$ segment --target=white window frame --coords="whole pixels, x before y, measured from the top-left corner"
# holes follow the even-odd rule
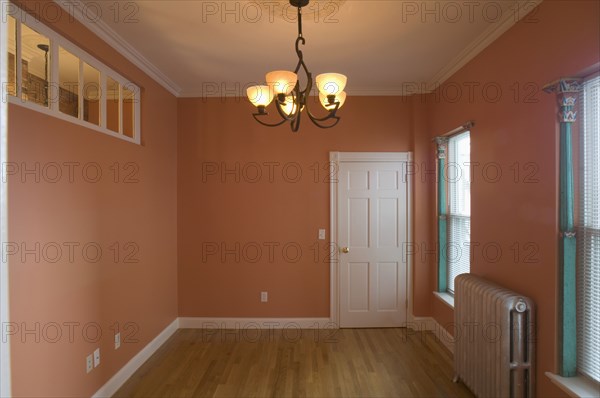
[[[61,119],[138,145],[141,143],[141,90],[139,86],[130,81],[54,31],[34,17],[19,8],[15,12],[14,8],[9,8],[9,15],[15,18],[16,24],[17,42],[15,58],[16,62],[16,96],[7,95],[9,103],[17,105]],[[48,96],[49,102],[48,107],[22,99],[21,44],[21,23],[25,25],[48,38],[50,42],[50,48],[49,52],[50,58],[49,91],[56,90],[59,86],[58,53],[61,47],[100,72],[100,125],[83,120],[83,110],[80,109],[78,118],[59,111],[59,96],[49,92]],[[108,92],[106,87],[108,75],[120,84],[119,118],[119,132],[115,132],[107,128],[106,93]],[[134,137],[129,137],[123,134],[123,95],[124,87],[133,92],[134,98]],[[83,75],[79,72],[79,88],[83,90]],[[80,98],[81,93],[77,93]]]
[[[456,261],[452,261],[454,255],[460,256],[459,261],[466,258],[469,263],[469,270],[466,272],[470,272],[470,242],[465,246],[456,247],[450,239],[451,235],[450,231],[453,218],[459,218],[463,219],[467,216],[452,213],[453,202],[452,199],[452,188],[457,184],[463,182],[465,178],[470,178],[470,169],[468,164],[457,164],[453,160],[454,156],[453,145],[453,141],[459,139],[468,134],[470,146],[470,131],[466,131],[450,136],[448,140],[447,150],[448,156],[447,171],[445,174],[447,181],[447,232],[447,257],[447,293],[453,296],[454,292],[451,288],[454,284],[451,280],[451,269],[454,269]],[[460,177],[449,176],[451,167],[460,170]],[[471,216],[469,210],[469,232]],[[469,186],[469,204],[470,200],[471,190]],[[470,162],[470,151],[469,153],[469,164]]]
[[[586,156],[595,151],[586,152],[585,143],[588,134],[594,135],[594,132],[588,133],[586,130],[587,126],[586,97],[586,92],[589,84],[600,84],[600,76],[595,75],[586,79],[583,85],[583,91],[581,97],[582,116],[580,132],[580,176],[579,199],[579,209],[580,215],[579,219],[577,255],[577,272],[578,276],[577,281],[578,285],[577,290],[578,294],[577,307],[577,324],[578,328],[577,343],[577,368],[578,372],[592,380],[600,386],[600,380],[591,378],[594,377],[580,368],[582,364],[580,361],[584,359],[581,354],[588,351],[582,349],[581,332],[583,317],[580,312],[584,309],[580,307],[583,303],[584,286],[579,285],[583,280],[584,261],[585,259],[583,250],[587,249],[586,244],[589,243],[591,247],[591,236],[597,233],[595,223],[591,216],[585,212],[585,200],[594,196],[594,188],[590,187],[592,189],[591,194],[584,195],[586,186],[584,179],[586,176]],[[586,281],[593,286],[591,293],[589,290],[585,291],[586,295],[593,295],[600,296],[600,286],[594,286],[593,279]],[[587,320],[592,324],[587,323],[586,327],[594,332],[593,324],[597,322],[600,323],[600,314],[596,314],[596,322]],[[600,160],[600,155],[589,164],[597,165]],[[589,218],[594,225],[587,225],[586,222]],[[592,273],[593,263],[587,265],[591,267],[589,272]],[[588,311],[587,316],[594,316],[593,309],[591,315]],[[592,304],[594,300],[588,296],[588,300],[592,300]],[[598,378],[600,375],[596,373],[594,376]],[[591,181],[595,180],[592,173]],[[599,111],[592,108],[592,112]],[[595,122],[600,124],[600,119]],[[600,141],[600,135],[596,138]],[[590,240],[586,242],[586,237]]]
[[[545,375],[556,385],[570,396],[575,397],[587,398],[588,397],[597,396],[600,388],[600,383],[584,374],[580,372],[578,363],[577,375],[573,377],[564,377],[546,371]],[[577,254],[577,267],[579,273],[580,263],[580,253],[582,234],[581,228],[579,226],[577,236],[578,243]],[[580,165],[579,170],[582,177],[583,165],[583,158],[581,152],[583,149],[583,137],[580,137]],[[585,123],[585,121],[581,121],[586,115],[582,108],[581,114],[585,116],[579,117],[581,123]],[[586,78],[587,81],[600,74],[596,74]],[[578,195],[581,195],[582,187],[580,183]],[[581,135],[584,127],[582,124],[580,130]],[[580,103],[583,104],[583,93]],[[581,196],[578,203],[581,206]],[[579,313],[579,301],[577,310]],[[580,224],[582,223],[580,213]],[[579,284],[579,276],[577,282]],[[581,214],[581,207],[579,210]]]

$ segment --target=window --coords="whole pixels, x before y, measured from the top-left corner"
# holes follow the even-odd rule
[[[470,133],[466,132],[448,138],[448,163],[445,174],[448,188],[448,215],[447,234],[448,238],[447,251],[447,288],[450,293],[454,293],[454,278],[463,273],[468,273],[470,269],[470,169]]]
[[[9,16],[7,25],[8,39],[8,70],[7,93],[12,96],[16,96],[16,40],[16,23],[14,18],[10,17]]]
[[[132,83],[21,10],[18,10],[8,17],[8,81],[5,88],[10,102],[72,122],[135,143],[140,143],[140,89]]]
[[[578,237],[577,304],[577,367],[579,372],[595,380],[600,382],[600,229],[600,76],[585,81],[583,88],[583,116],[580,147],[580,212]]]

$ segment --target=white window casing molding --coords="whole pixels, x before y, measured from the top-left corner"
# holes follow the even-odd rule
[[[7,95],[8,102],[35,111],[51,116],[136,144],[141,144],[141,88],[129,80],[65,38],[23,10],[13,8],[7,8],[16,22],[16,96]],[[59,48],[64,49],[79,59],[80,69],[78,87],[79,106],[83,101],[83,76],[81,72],[84,63],[95,69],[99,72],[99,103],[100,109],[99,124],[83,120],[83,107],[78,106],[79,116],[73,116],[59,111]],[[27,26],[42,35],[48,38],[50,43],[49,58],[50,72],[48,78],[48,107],[22,98],[23,75],[21,62],[22,56],[22,38],[21,34],[22,26]],[[106,105],[107,95],[107,80],[108,76],[119,84],[120,95],[118,115],[119,121],[119,132],[112,131],[107,126],[107,120],[108,114]],[[133,138],[124,134],[123,96],[124,90],[133,93]]]

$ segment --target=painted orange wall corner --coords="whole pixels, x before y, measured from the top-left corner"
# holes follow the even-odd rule
[[[176,317],[329,317],[329,279],[328,248],[315,238],[320,227],[329,230],[329,151],[393,152],[412,151],[415,159],[413,200],[414,262],[414,315],[434,317],[442,326],[452,322],[452,311],[432,296],[436,279],[435,234],[435,148],[431,139],[472,119],[477,123],[472,132],[472,160],[479,163],[472,188],[472,239],[476,243],[472,271],[533,298],[538,306],[538,396],[564,396],[542,373],[556,370],[557,232],[557,146],[554,97],[541,93],[543,85],[561,76],[571,75],[599,61],[599,3],[588,1],[545,1],[532,19],[518,23],[432,94],[412,97],[351,97],[341,111],[342,123],[334,130],[319,130],[306,121],[297,135],[287,128],[265,129],[251,118],[252,107],[245,99],[177,99],[77,22],[63,19],[52,23],[52,28],[142,87],[142,146],[136,146],[11,104],[9,111],[9,161],[32,168],[56,162],[98,163],[107,178],[93,185],[85,181],[34,182],[30,173],[9,178],[11,240],[29,247],[50,242],[97,242],[111,254],[110,244],[134,242],[139,246],[139,263],[123,264],[106,257],[98,263],[61,261],[55,264],[38,262],[30,255],[11,264],[11,309],[14,322],[33,328],[57,322],[100,323],[104,333],[97,345],[79,337],[72,343],[31,343],[32,334],[12,340],[14,395],[91,395]],[[111,324],[137,323],[139,341],[113,351]],[[139,184],[113,183],[111,165],[138,164]],[[103,352],[102,366],[86,376],[84,358],[99,344]],[[498,261],[480,249],[496,243],[503,251]],[[259,291],[269,290],[269,304],[259,303]],[[503,175],[497,182],[490,173],[499,168]],[[474,100],[465,88],[475,85]],[[25,2],[32,10],[40,2]],[[457,99],[456,86],[465,90]]]
[[[60,19],[53,18],[51,28],[142,87],[142,145],[137,145],[13,104],[8,105],[8,146],[10,173],[7,180],[9,195],[9,245],[17,252],[9,256],[12,375],[13,396],[91,396],[147,344],[177,318],[177,169],[177,99],[79,23],[64,13]],[[97,348],[101,349],[101,364],[86,375],[86,357]],[[45,2],[28,1],[19,3],[33,12],[44,9]],[[118,327],[122,341],[119,351],[114,349],[114,334]]]
[[[473,180],[471,188],[471,207],[472,272],[532,298],[537,306],[537,394],[542,397],[565,396],[543,373],[557,371],[558,233],[558,133],[556,97],[542,92],[545,85],[562,77],[573,76],[599,63],[600,35],[600,3],[593,1],[544,1],[531,16],[521,21],[499,38],[434,92],[427,97],[427,110],[430,138],[445,133],[469,120],[476,121],[471,133],[471,156]],[[440,324],[450,326],[453,311],[434,297],[433,316]]]
[[[329,230],[330,217],[329,202],[329,151],[401,152],[410,150],[412,138],[410,128],[412,109],[410,99],[397,97],[353,97],[341,110],[342,122],[333,130],[320,130],[305,119],[299,133],[292,133],[287,125],[272,129],[261,126],[252,119],[253,106],[244,98],[212,99],[180,99],[178,104],[179,138],[178,166],[179,246],[179,315],[187,317],[328,317],[330,300],[329,285],[329,248],[325,241],[317,240],[318,228]],[[260,303],[260,291],[269,291],[269,303]]]

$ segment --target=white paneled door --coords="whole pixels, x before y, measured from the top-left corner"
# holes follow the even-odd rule
[[[405,248],[407,239],[407,195],[406,162],[353,162],[339,162],[339,175],[337,191],[339,263],[339,313],[340,327],[399,327],[405,325],[407,314],[407,265]]]

